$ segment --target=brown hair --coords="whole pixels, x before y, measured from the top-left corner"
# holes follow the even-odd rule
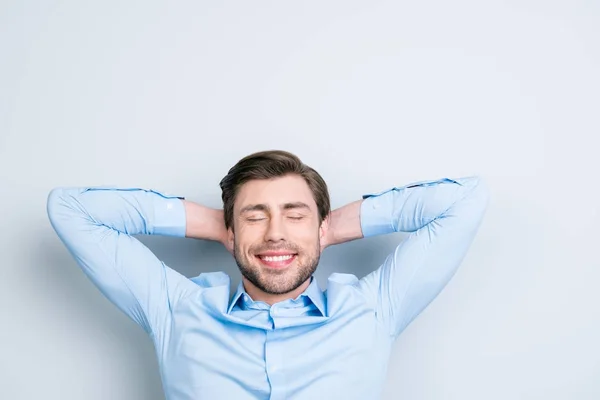
[[[319,217],[321,223],[330,212],[330,200],[327,185],[319,173],[305,164],[295,155],[289,152],[281,150],[270,150],[253,153],[241,159],[229,170],[227,174],[220,182],[223,203],[225,224],[226,228],[233,227],[233,212],[235,200],[240,187],[248,181],[258,179],[270,179],[292,174],[300,175],[308,184],[318,208]]]

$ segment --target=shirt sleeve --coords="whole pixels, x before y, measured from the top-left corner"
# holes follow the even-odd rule
[[[445,178],[437,180],[423,181],[400,187],[395,187],[379,193],[364,195],[361,207],[361,226],[364,237],[396,232],[405,232],[409,235],[386,258],[380,267],[360,280],[358,286],[373,303],[379,319],[385,326],[391,337],[395,338],[421,313],[449,282],[464,258],[479,228],[489,201],[489,192],[482,178],[478,176],[469,176],[456,179]]]
[[[48,194],[47,210],[51,225],[83,271],[103,295],[148,333],[154,335],[161,331],[174,304],[183,296],[188,279],[165,265],[144,245],[132,235],[142,234],[185,237],[185,210],[181,197],[167,195],[153,190],[98,187],[83,188],[55,188]]]

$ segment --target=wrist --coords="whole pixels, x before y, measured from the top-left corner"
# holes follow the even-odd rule
[[[199,204],[184,200],[186,215],[186,237],[197,239],[208,240],[223,242],[227,236],[224,221],[223,210],[210,208]]]
[[[330,222],[328,236],[328,245],[334,245],[358,239],[363,237],[360,221],[360,207],[362,203],[362,200],[357,200],[333,211],[330,216]]]

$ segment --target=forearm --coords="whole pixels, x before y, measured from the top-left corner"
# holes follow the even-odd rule
[[[139,234],[177,236],[183,236],[185,219],[183,209],[179,198],[154,191],[135,188],[83,187],[79,188],[57,188],[51,191],[48,200],[48,211],[51,222],[59,231],[77,240],[80,233],[92,232],[93,227],[105,227],[123,233],[131,235]]]
[[[50,196],[49,209],[51,220],[71,232],[88,229],[85,225],[101,225],[128,234],[153,234],[211,240],[224,242],[227,234],[224,223],[223,210],[214,209],[186,200],[182,197],[168,195],[156,191],[133,188],[115,188],[92,187],[88,188],[61,188],[54,190]]]
[[[225,227],[223,210],[210,208],[187,200],[183,200],[186,216],[186,225],[185,236],[191,238],[217,241],[222,242],[226,241],[227,232]]]
[[[449,216],[459,217],[464,224],[471,220],[476,221],[481,218],[481,208],[487,203],[487,194],[486,187],[477,175],[455,179],[443,179],[413,183],[405,186],[392,188],[380,193],[363,196],[364,202],[361,210],[362,220],[362,229],[365,237],[394,232],[415,232],[437,219]],[[461,203],[474,204],[470,207],[460,207]]]

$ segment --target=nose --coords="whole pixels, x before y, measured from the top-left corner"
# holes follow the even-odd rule
[[[276,242],[281,241],[286,239],[285,231],[285,227],[280,217],[274,216],[270,218],[265,235],[265,241]]]

